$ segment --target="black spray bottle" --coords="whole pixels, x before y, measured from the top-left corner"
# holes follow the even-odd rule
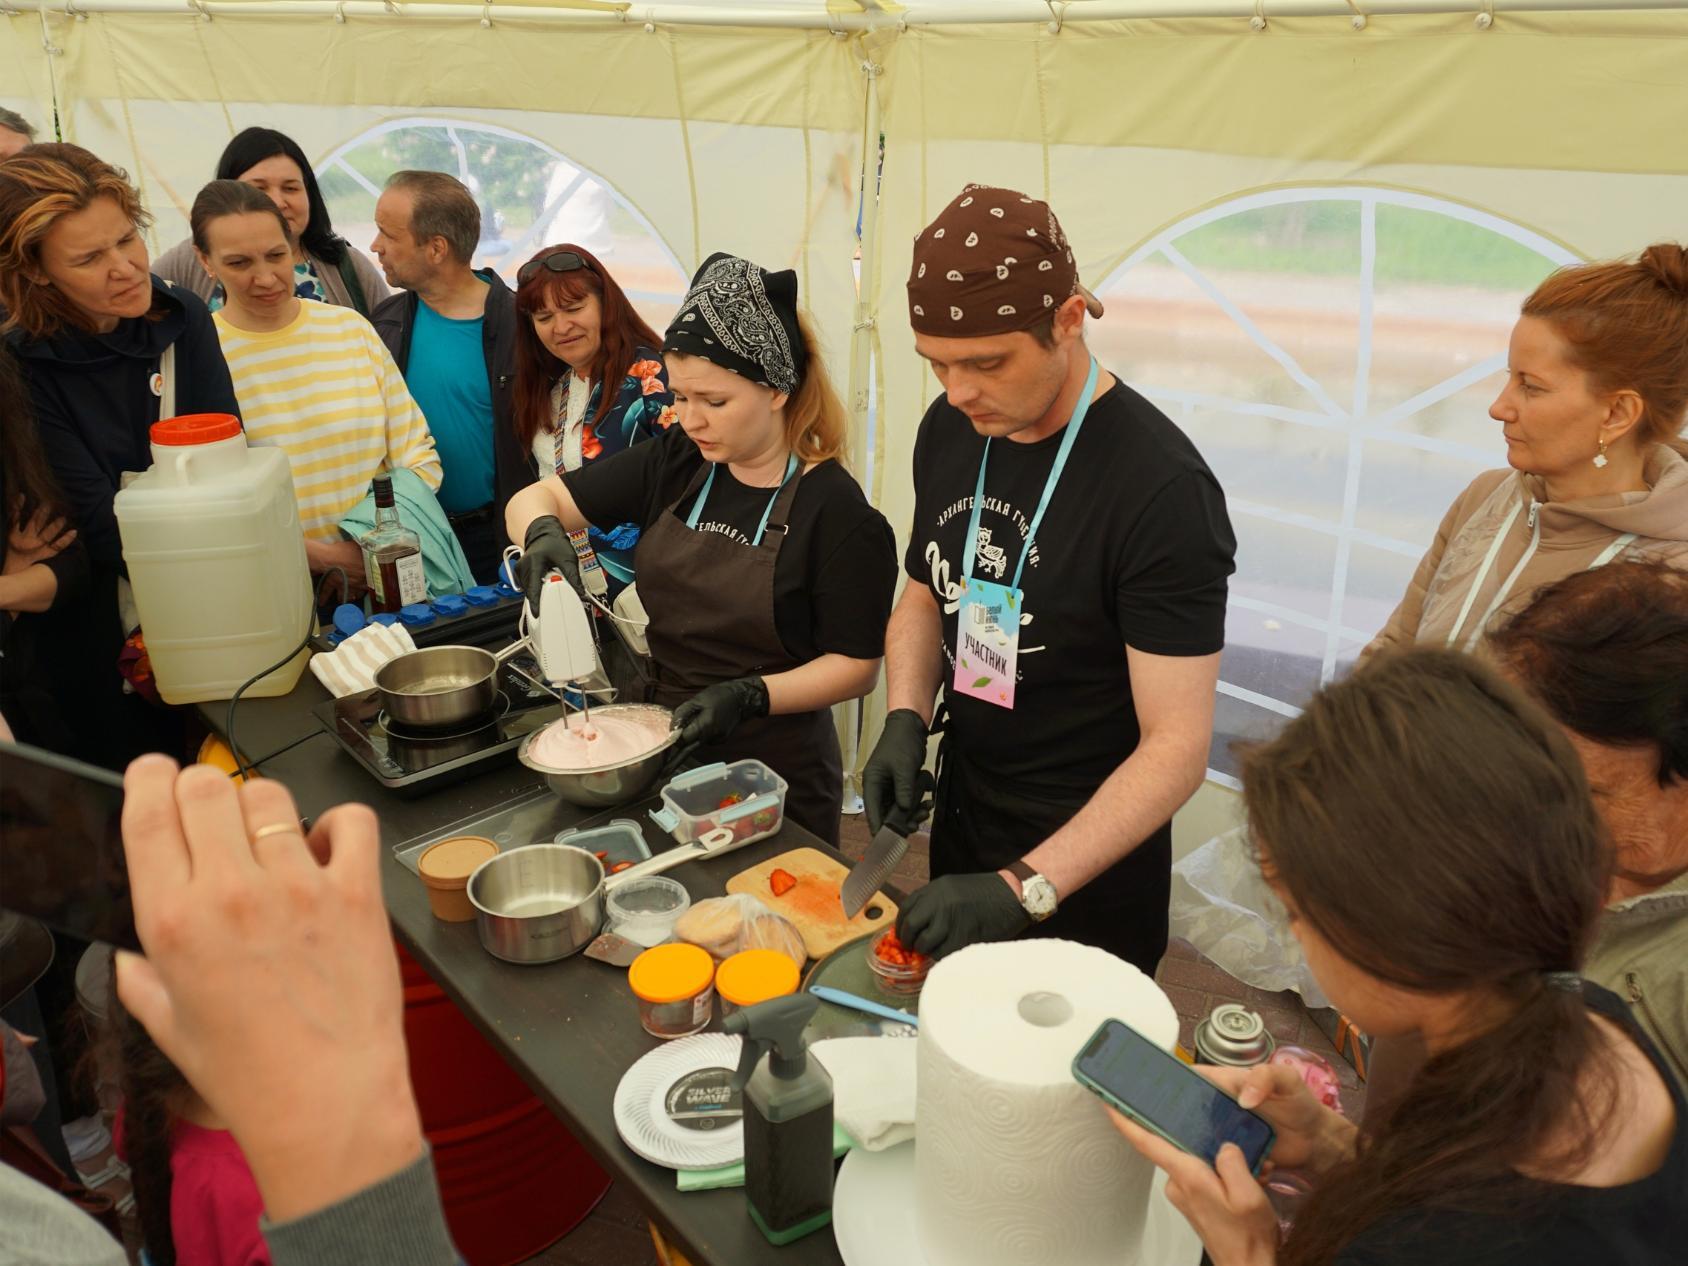
[[[746,1182],[746,1195],[750,1216],[768,1240],[777,1245],[787,1244],[829,1224],[834,1180],[833,1145],[833,1089],[830,1075],[806,1051],[802,1033],[819,1005],[814,995],[802,994],[775,999],[737,1012],[724,1021],[725,1031],[746,1037],[734,1084],[743,1087]]]

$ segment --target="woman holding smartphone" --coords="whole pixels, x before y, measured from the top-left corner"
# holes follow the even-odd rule
[[[1314,974],[1334,1004],[1369,1034],[1421,1034],[1431,1056],[1390,1110],[1358,1127],[1318,1103],[1293,1070],[1280,1066],[1202,1071],[1277,1130],[1269,1163],[1311,1176],[1316,1187],[1281,1246],[1277,1219],[1236,1145],[1225,1145],[1214,1168],[1116,1115],[1116,1124],[1141,1154],[1169,1173],[1168,1196],[1198,1231],[1215,1266],[1481,1263],[1485,1266],[1641,1266],[1678,1259],[1688,1228],[1688,1100],[1619,997],[1581,978],[1580,967],[1603,908],[1608,860],[1607,844],[1576,754],[1553,720],[1472,657],[1435,649],[1385,653],[1316,697],[1277,739],[1247,752],[1242,775],[1250,825],[1264,877],[1282,899]]]

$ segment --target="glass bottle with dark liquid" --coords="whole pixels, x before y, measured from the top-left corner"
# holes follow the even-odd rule
[[[403,606],[429,600],[419,535],[403,525],[396,507],[391,478],[380,474],[372,481],[376,507],[375,524],[360,540],[373,612],[397,613]]]

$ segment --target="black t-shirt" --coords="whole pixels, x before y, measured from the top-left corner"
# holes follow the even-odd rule
[[[1336,1266],[1569,1266],[1656,1266],[1684,1260],[1688,1244],[1688,1098],[1650,1039],[1635,1025],[1622,1001],[1609,991],[1585,982],[1584,995],[1589,1009],[1619,1024],[1645,1053],[1670,1089],[1677,1125],[1664,1163],[1655,1173],[1635,1183],[1603,1188],[1543,1182],[1530,1183],[1519,1195],[1518,1212],[1501,1215],[1429,1210],[1394,1218],[1366,1230],[1337,1255]]]
[[[927,584],[942,606],[946,660],[945,689],[954,751],[991,779],[1058,801],[1083,801],[1136,748],[1140,735],[1129,681],[1126,646],[1161,656],[1203,656],[1222,649],[1228,575],[1234,570],[1235,542],[1219,485],[1193,444],[1166,416],[1123,383],[1116,383],[1090,409],[1025,563],[1015,708],[1010,711],[953,690],[958,598],[965,583],[964,552],[984,439],[942,396],[926,411],[914,450],[915,515],[904,567],[915,582]],[[975,576],[1009,585],[1065,430],[1030,444],[1001,440],[991,443]]]
[[[792,506],[787,537],[779,552],[774,578],[775,626],[782,643],[793,658],[803,663],[829,652],[862,659],[880,658],[896,582],[896,543],[886,519],[869,504],[853,477],[837,461],[828,461],[803,474]],[[598,526],[635,521],[647,530],[683,493],[706,460],[678,425],[657,438],[565,475],[565,482],[583,516]],[[775,490],[743,486],[721,463],[698,521],[697,530],[723,533],[745,544],[752,543]],[[682,526],[691,511],[692,497],[676,508]]]

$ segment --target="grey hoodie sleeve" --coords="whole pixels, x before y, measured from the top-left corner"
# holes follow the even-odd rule
[[[0,1262],[29,1263],[39,1266],[127,1266],[127,1255],[102,1227],[61,1195],[9,1165],[0,1162]]]
[[[260,1229],[269,1248],[273,1266],[454,1266],[461,1261],[445,1223],[430,1153],[426,1153],[413,1164],[389,1178],[315,1214],[278,1224],[261,1218]]]
[[[191,239],[184,239],[158,257],[152,264],[152,272],[161,278],[196,295],[207,304],[215,291],[215,283],[198,260]]]

